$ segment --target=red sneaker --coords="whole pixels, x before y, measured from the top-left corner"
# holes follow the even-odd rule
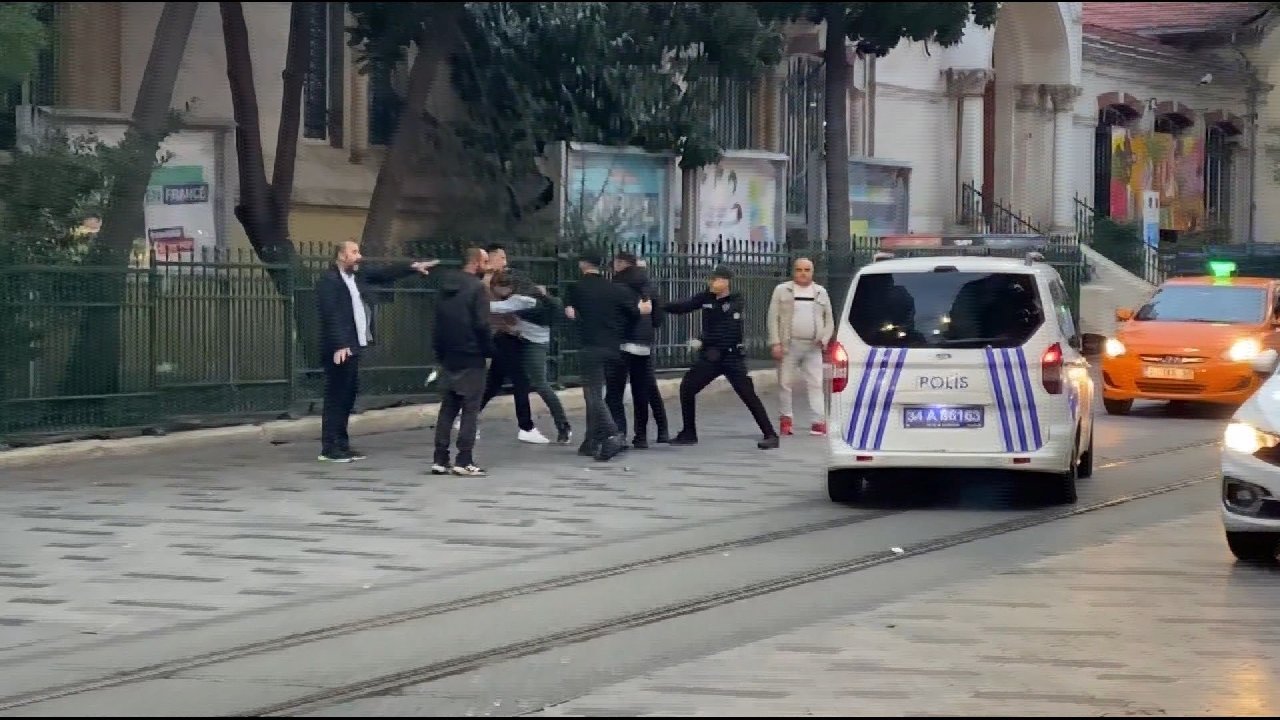
[[[780,434],[783,436],[789,436],[793,435],[793,422],[791,416],[781,416],[780,421]]]
[[[825,436],[827,433],[827,423],[822,421],[812,423],[810,431],[811,435],[820,436]]]

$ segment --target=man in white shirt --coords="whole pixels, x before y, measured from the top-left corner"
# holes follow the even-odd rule
[[[767,319],[769,341],[774,359],[779,365],[780,401],[780,431],[783,436],[793,435],[793,385],[797,377],[806,385],[812,419],[809,432],[814,435],[826,435],[825,396],[823,385],[824,349],[834,334],[835,328],[831,299],[825,288],[813,281],[814,267],[808,258],[800,258],[793,264],[793,279],[778,285],[772,294]]]

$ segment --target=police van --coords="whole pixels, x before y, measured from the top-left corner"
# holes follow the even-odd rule
[[[835,502],[857,502],[880,471],[903,469],[936,470],[943,478],[949,469],[1001,469],[1036,474],[1059,503],[1077,502],[1076,479],[1093,474],[1093,384],[1072,316],[1069,296],[1059,273],[1033,251],[1024,258],[949,256],[898,258],[884,252],[857,273],[848,292],[829,353],[831,378],[826,467],[829,496]]]

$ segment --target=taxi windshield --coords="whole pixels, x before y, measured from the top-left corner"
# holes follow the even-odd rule
[[[1026,343],[1043,323],[1043,313],[1035,278],[1030,273],[984,272],[914,272],[910,273],[866,273],[858,279],[850,311],[850,325],[863,341],[873,347],[929,348],[952,348],[1015,347]]]
[[[1265,320],[1266,293],[1263,288],[1255,287],[1192,285],[1171,285],[1162,288],[1136,314],[1135,319],[1141,321],[1186,322],[1258,324]]]

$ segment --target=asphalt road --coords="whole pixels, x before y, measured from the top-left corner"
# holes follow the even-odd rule
[[[1233,564],[1217,524],[1216,442],[1225,418],[1145,409],[1128,418],[1099,417],[1095,478],[1083,481],[1077,506],[1046,506],[1023,484],[995,478],[946,479],[937,497],[910,486],[868,508],[830,504],[818,468],[820,440],[798,435],[777,451],[756,451],[751,420],[731,395],[705,404],[700,447],[635,451],[605,466],[575,457],[573,448],[517,446],[507,421],[482,424],[488,479],[425,476],[430,451],[424,433],[381,434],[362,443],[372,459],[354,466],[316,466],[311,446],[245,446],[5,472],[0,509],[0,713],[11,715],[592,715],[955,714],[1265,713],[1276,710],[1277,635],[1269,621],[1280,574]]]

